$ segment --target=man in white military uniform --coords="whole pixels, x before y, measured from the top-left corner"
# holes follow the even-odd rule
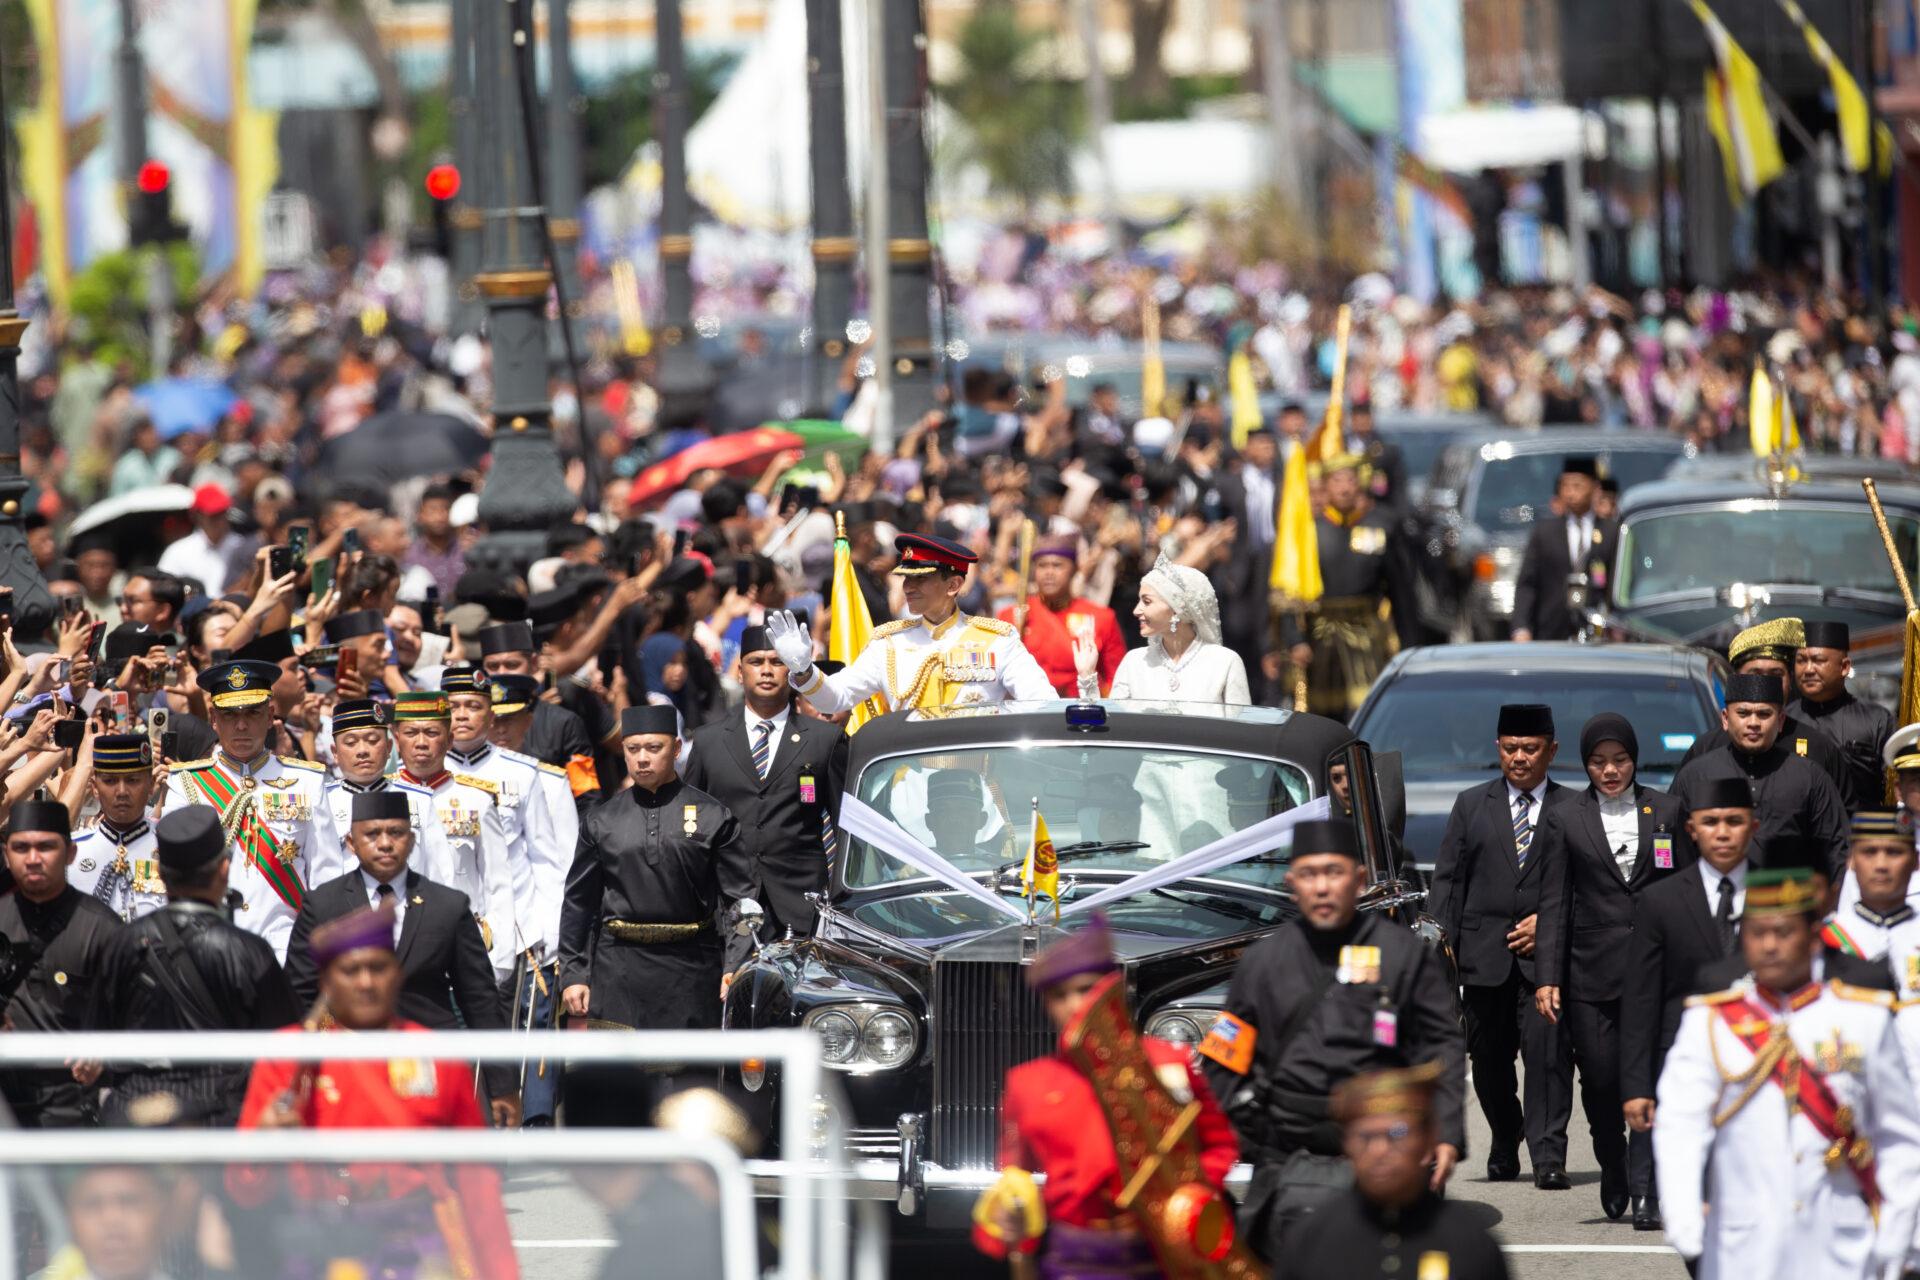
[[[398,694],[393,709],[395,742],[402,764],[396,780],[402,788],[416,789],[427,797],[432,815],[428,825],[437,830],[452,863],[443,876],[432,877],[468,896],[498,982],[509,978],[527,937],[524,904],[515,893],[514,866],[528,856],[518,844],[525,836],[516,816],[502,800],[500,784],[478,775],[448,771],[445,760],[451,743],[447,694],[429,691]]]
[[[433,819],[432,795],[385,772],[393,749],[388,726],[392,720],[392,706],[370,699],[337,701],[329,719],[329,731],[339,775],[329,780],[326,790],[327,805],[337,831],[348,833],[351,828],[354,795],[393,790],[407,795],[415,837],[414,849],[408,860],[410,868],[441,884],[451,884],[458,862],[440,826]]]
[[[490,676],[475,666],[452,666],[443,671],[441,687],[449,703],[453,744],[447,756],[464,775],[484,779],[498,788],[503,817],[510,814],[521,832],[512,871],[525,965],[502,986],[512,1026],[546,1030],[556,1025],[559,972],[559,915],[565,880],[579,837],[579,813],[565,769],[492,743],[495,715],[514,715],[530,710],[538,696],[538,682],[526,676]],[[523,1123],[533,1128],[552,1124],[557,1103],[560,1073],[558,1064],[540,1058],[526,1063],[521,1083]]]
[[[1852,815],[1847,880],[1857,888],[1854,902],[1840,907],[1821,927],[1820,940],[1829,948],[1886,964],[1904,1000],[1920,998],[1920,913],[1906,894],[1920,853],[1915,852],[1912,812],[1865,808]]]
[[[1658,1084],[1654,1148],[1667,1240],[1709,1280],[1800,1280],[1804,1277],[1877,1277],[1906,1258],[1920,1204],[1920,1104],[1895,1030],[1892,995],[1826,981],[1817,970],[1816,917],[1821,906],[1813,878],[1804,868],[1755,869],[1748,875],[1740,943],[1750,971],[1734,988],[1690,1000]]]
[[[165,906],[168,896],[160,875],[156,837],[147,816],[155,788],[150,743],[143,734],[107,734],[94,737],[91,758],[91,789],[101,809],[95,826],[73,834],[74,858],[68,877],[71,886],[97,899],[127,922]]]
[[[283,963],[292,927],[308,887],[341,876],[347,868],[346,852],[325,801],[323,768],[310,762],[276,756],[267,749],[272,729],[272,688],[283,672],[277,664],[243,660],[212,665],[197,678],[209,697],[211,724],[219,744],[213,757],[176,764],[171,767],[165,804],[169,811],[192,803],[217,807],[232,848],[231,889],[240,894],[233,923],[266,939]]]
[[[866,648],[842,671],[826,677],[815,668],[810,631],[787,610],[768,613],[765,625],[774,648],[789,669],[789,683],[821,712],[831,715],[877,696],[883,703],[882,711],[1053,699],[1057,696],[1049,679],[1011,624],[961,613],[957,603],[976,555],[956,542],[918,534],[902,534],[895,540],[902,557],[893,573],[902,576],[907,609],[915,616],[878,626]]]
[[[1920,812],[1920,722],[1900,728],[1891,735],[1882,752],[1883,761],[1894,776],[1897,803],[1903,811]],[[1843,879],[1836,914],[1844,918],[1860,897],[1860,888],[1850,868]],[[1920,881],[1909,879],[1905,895],[1909,904],[1920,912]],[[1914,832],[1908,837],[1920,848],[1920,832]],[[1905,998],[1914,998],[1910,992]]]

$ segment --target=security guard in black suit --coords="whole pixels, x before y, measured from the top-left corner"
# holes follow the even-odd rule
[[[1295,829],[1288,879],[1300,913],[1249,949],[1234,972],[1225,1010],[1199,1046],[1209,1083],[1227,1111],[1255,1172],[1240,1216],[1241,1228],[1254,1251],[1270,1263],[1290,1254],[1288,1241],[1302,1223],[1341,1195],[1352,1179],[1329,1098],[1343,1082],[1368,1071],[1436,1062],[1436,1142],[1429,1182],[1434,1192],[1442,1189],[1466,1149],[1464,1055],[1456,1004],[1442,957],[1415,934],[1378,914],[1358,915],[1355,906],[1366,879],[1357,830],[1349,819],[1302,821]]]
[[[1514,641],[1571,639],[1581,626],[1568,602],[1568,578],[1582,573],[1602,585],[1617,542],[1617,523],[1599,517],[1594,510],[1599,472],[1595,458],[1571,455],[1564,459],[1555,494],[1562,510],[1557,516],[1545,510],[1532,526],[1516,581],[1511,626]]]
[[[810,934],[816,913],[806,894],[824,890],[834,847],[834,821],[844,783],[849,739],[840,726],[796,713],[785,667],[763,626],[751,626],[741,634],[740,665],[746,696],[744,709],[691,733],[692,750],[684,774],[686,784],[715,798],[739,821],[741,846],[752,862],[756,901],[766,910],[768,936],[778,938],[787,928],[800,935]],[[742,960],[751,940],[733,933],[728,939],[728,968]]]
[[[300,999],[309,1005],[319,994],[319,976],[311,952],[312,933],[329,921],[390,903],[397,919],[396,953],[403,973],[399,1015],[432,1029],[505,1030],[505,1013],[484,942],[467,895],[423,877],[406,866],[416,840],[407,792],[395,788],[354,795],[347,845],[359,862],[353,871],[310,890],[295,921],[287,955],[287,972]],[[519,1099],[511,1065],[497,1063],[483,1068],[495,1123],[504,1129],[519,1126]]]
[[[231,853],[216,809],[195,804],[169,813],[155,825],[156,861],[168,898],[166,905],[134,922],[128,930],[124,972],[116,972],[108,985],[113,1009],[105,1021],[115,1029],[138,1031],[274,1030],[299,1021],[303,1011],[269,943],[232,923],[226,897]],[[247,1083],[247,1067],[175,1067],[143,1063],[119,1074],[102,1114],[107,1124],[143,1127],[231,1127],[237,1122]],[[140,759],[147,744],[142,737],[118,747],[101,746],[109,737],[96,740],[96,762],[104,751],[125,751]]]
[[[0,970],[0,979],[13,983],[4,1010],[4,1023],[20,1031],[55,1032],[110,1029],[106,1022],[107,976],[120,971],[126,926],[112,910],[67,883],[67,870],[74,857],[68,812],[62,803],[31,800],[17,802],[8,814],[5,857],[14,890],[0,899],[0,937],[7,942],[10,963]],[[101,1068],[78,1063],[70,1068],[23,1068],[0,1073],[0,1093],[21,1128],[89,1127],[99,1119],[92,1092]]]
[[[1536,843],[1542,857],[1542,883],[1535,955],[1537,1011],[1551,1022],[1563,1022],[1580,1075],[1581,1097],[1601,1172],[1601,1201],[1607,1218],[1619,1219],[1634,1200],[1654,1194],[1650,1135],[1626,1130],[1620,1090],[1621,996],[1632,937],[1634,905],[1641,892],[1688,869],[1697,857],[1685,828],[1685,811],[1674,797],[1636,781],[1638,741],[1631,723],[1616,713],[1600,713],[1584,726],[1579,749],[1591,785],[1552,811],[1542,822]]]
[[[1793,677],[1797,697],[1789,701],[1787,716],[1812,725],[1834,740],[1846,762],[1850,784],[1842,789],[1850,801],[1850,807],[1877,807],[1884,795],[1883,750],[1895,727],[1891,711],[1882,705],[1856,697],[1846,685],[1853,668],[1850,659],[1850,629],[1845,622],[1816,620],[1804,622],[1804,644],[1794,656]]]
[[[1460,970],[1475,1091],[1493,1133],[1487,1167],[1489,1181],[1507,1181],[1519,1176],[1517,1148],[1524,1133],[1537,1188],[1558,1191],[1571,1187],[1565,1172],[1567,1122],[1571,1111],[1571,1061],[1564,1035],[1535,1008],[1537,917],[1544,876],[1540,867],[1552,851],[1536,847],[1537,826],[1571,794],[1546,776],[1557,749],[1551,708],[1536,704],[1509,704],[1500,709],[1495,741],[1503,777],[1461,793],[1454,805],[1437,855],[1430,896],[1431,910],[1453,945]],[[1515,1057],[1525,1059],[1525,1107],[1520,1102]]]
[[[1729,662],[1736,675],[1778,676],[1791,699],[1801,649],[1806,645],[1806,630],[1801,618],[1783,617],[1762,622],[1737,634],[1728,646]],[[1882,794],[1880,782],[1874,781],[1865,797],[1854,795],[1855,775],[1843,749],[1829,732],[1823,732],[1789,705],[1777,739],[1788,750],[1807,759],[1836,784],[1845,809],[1878,802]],[[1679,762],[1682,770],[1701,756],[1728,746],[1732,736],[1724,725],[1696,738]]]

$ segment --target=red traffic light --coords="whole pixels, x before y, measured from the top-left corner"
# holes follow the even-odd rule
[[[157,195],[167,190],[170,180],[170,173],[166,165],[154,160],[147,160],[140,165],[136,177],[136,184],[139,191],[148,195]]]
[[[429,169],[425,177],[425,188],[430,197],[438,201],[449,201],[458,194],[461,184],[461,178],[457,166],[449,163],[436,164]]]

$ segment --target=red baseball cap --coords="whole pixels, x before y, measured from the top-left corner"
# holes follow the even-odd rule
[[[224,514],[231,509],[232,501],[226,490],[217,484],[208,483],[199,486],[194,492],[190,510],[195,514],[208,516]]]

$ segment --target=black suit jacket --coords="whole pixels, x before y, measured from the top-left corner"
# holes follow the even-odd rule
[[[1266,644],[1266,627],[1268,612],[1268,581],[1272,566],[1273,540],[1258,544],[1252,531],[1255,522],[1272,532],[1278,508],[1249,511],[1243,463],[1235,458],[1216,472],[1211,483],[1218,492],[1225,517],[1236,521],[1240,533],[1228,547],[1225,560],[1211,572],[1221,608],[1226,642],[1240,652],[1252,670]],[[1282,464],[1278,460],[1270,473],[1276,504],[1282,487]]]
[[[1535,960],[1538,984],[1563,987],[1563,998],[1597,1003],[1619,999],[1633,924],[1634,899],[1640,892],[1689,868],[1698,856],[1685,829],[1685,810],[1675,796],[1635,784],[1633,800],[1639,822],[1638,853],[1628,876],[1623,877],[1613,851],[1607,845],[1597,794],[1590,786],[1548,813],[1536,835],[1535,847],[1544,853]],[[1664,839],[1671,855],[1669,867],[1657,866],[1656,844]]]
[[[1535,640],[1561,640],[1573,637],[1579,626],[1566,601],[1566,580],[1572,572],[1590,572],[1595,564],[1611,567],[1618,523],[1595,518],[1589,554],[1576,566],[1569,557],[1567,519],[1547,513],[1544,518],[1535,522],[1530,532],[1515,588],[1512,627],[1529,630]]]
[[[1621,991],[1621,1098],[1652,1098],[1664,1057],[1676,1034],[1687,996],[1699,993],[1702,970],[1726,957],[1709,906],[1699,859],[1686,871],[1653,885],[1636,896],[1628,964]]]
[[[752,749],[743,711],[735,708],[722,719],[695,730],[684,778],[687,784],[719,801],[738,820],[741,845],[751,858],[757,899],[769,914],[768,931],[783,931],[787,925],[802,934],[810,932],[816,912],[804,895],[826,888],[830,857],[823,835],[823,820],[836,818],[846,778],[849,738],[841,727],[791,710],[773,754],[766,780],[760,779],[752,763]],[[812,800],[803,797],[803,779],[812,779]],[[744,939],[729,950],[744,950]]]
[[[1460,793],[1455,802],[1438,852],[1430,890],[1431,909],[1455,950],[1462,983],[1474,986],[1499,986],[1507,980],[1516,964],[1527,982],[1536,982],[1536,957],[1523,957],[1508,949],[1506,936],[1519,921],[1538,912],[1546,853],[1540,842],[1542,825],[1573,793],[1549,779],[1535,824],[1534,837],[1524,868],[1518,863],[1506,780],[1503,776]]]
[[[395,888],[408,897],[396,952],[404,974],[398,1014],[431,1029],[505,1029],[507,1020],[483,939],[466,894],[408,871]],[[310,889],[293,926],[285,966],[302,1010],[311,1007],[318,995],[318,974],[311,955],[311,935],[316,927],[368,906],[369,898],[358,865],[347,874]],[[484,1069],[490,1092],[497,1094],[513,1091],[513,1069],[502,1064]]]

